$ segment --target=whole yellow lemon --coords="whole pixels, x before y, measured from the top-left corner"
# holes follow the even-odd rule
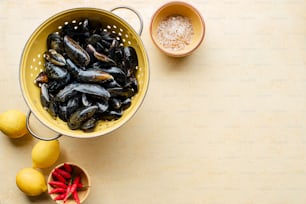
[[[58,140],[54,140],[50,141],[40,141],[36,143],[32,150],[32,157],[33,167],[40,168],[45,168],[49,167],[54,164],[57,160],[60,154],[60,145]]]
[[[37,196],[46,191],[47,189],[46,181],[43,174],[39,171],[35,169],[31,168],[24,168],[19,171],[16,176],[16,183],[19,189],[27,195],[30,196]]]
[[[11,138],[19,138],[27,134],[26,121],[26,116],[23,112],[16,110],[9,110],[5,112],[4,111],[1,115],[0,113],[0,129],[3,133]]]

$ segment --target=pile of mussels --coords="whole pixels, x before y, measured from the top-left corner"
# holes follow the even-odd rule
[[[47,46],[48,50],[44,53],[45,62],[43,71],[39,73],[34,82],[41,89],[40,94],[41,104],[54,118],[58,117],[67,123],[69,128],[73,130],[80,129],[87,131],[93,130],[99,120],[115,120],[121,117],[124,110],[130,107],[131,103],[131,99],[138,91],[138,82],[135,76],[138,68],[138,59],[137,54],[134,48],[130,46],[124,46],[121,37],[117,34],[103,29],[102,24],[85,19],[76,26],[72,23],[64,25],[60,32],[52,33],[47,37]]]

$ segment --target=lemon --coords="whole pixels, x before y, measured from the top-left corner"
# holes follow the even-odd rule
[[[23,136],[27,133],[26,122],[26,116],[23,112],[16,110],[9,110],[1,114],[0,115],[0,129],[3,133],[11,138],[19,138]]]
[[[57,160],[60,154],[60,145],[58,140],[53,140],[51,141],[40,141],[37,143],[35,145],[32,150],[32,157],[33,167],[40,168],[45,168],[49,167],[54,164]]]
[[[35,169],[31,168],[24,168],[19,171],[16,176],[16,183],[19,189],[27,195],[30,196],[37,196],[46,191],[47,189],[47,187],[45,179],[43,174],[39,171]]]

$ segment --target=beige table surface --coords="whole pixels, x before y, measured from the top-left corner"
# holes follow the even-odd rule
[[[154,46],[149,36],[149,23],[153,12],[166,0],[147,1],[133,0],[127,1],[93,0],[63,1],[41,0],[0,0],[0,70],[1,101],[0,112],[10,109],[19,109],[27,113],[28,108],[23,99],[18,80],[19,61],[25,42],[36,27],[49,16],[65,9],[82,6],[99,7],[107,10],[120,5],[135,7],[144,18],[144,31],[142,37],[149,57],[151,73],[150,84],[146,99],[138,113],[123,127],[107,136],[84,140],[65,137],[60,138],[61,148],[61,156],[57,163],[68,161],[76,162],[87,168],[92,180],[92,190],[86,203],[121,204],[147,203],[160,204],[306,204],[306,178],[306,0],[194,0],[189,2],[200,10],[206,22],[207,30],[204,43],[193,55],[183,59],[175,59],[164,56]],[[35,198],[29,198],[19,191],[15,184],[15,174],[22,168],[31,166],[31,150],[37,140],[30,136],[12,141],[0,132],[0,204],[53,203],[46,194]],[[47,175],[50,169],[45,169],[43,174]],[[134,20],[126,18],[130,23]]]

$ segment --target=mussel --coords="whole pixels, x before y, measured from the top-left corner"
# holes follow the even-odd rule
[[[62,53],[64,52],[63,41],[61,35],[58,33],[52,33],[48,35],[47,40],[47,47],[48,49],[52,49],[58,52],[58,53]]]
[[[70,59],[76,64],[80,66],[86,66],[88,65],[90,61],[90,57],[86,50],[82,48],[79,44],[70,37],[67,35],[65,36],[64,37],[64,47],[67,54]]]
[[[48,109],[50,102],[50,98],[48,88],[46,83],[42,83],[40,87],[41,87],[40,97],[42,106],[46,109]]]
[[[51,63],[58,66],[64,66],[66,65],[66,61],[64,57],[54,49],[50,49],[44,53],[44,58]]]
[[[63,89],[59,91],[55,98],[57,101],[62,102],[66,102],[66,101],[80,93],[83,93],[88,94],[93,97],[102,100],[108,100],[109,96],[110,98],[110,93],[104,88],[100,85],[96,84],[74,83],[71,83],[63,88]]]
[[[57,66],[56,65],[49,62],[46,62],[45,65],[45,71],[49,79],[58,80],[62,80],[69,74],[67,70],[65,68]]]
[[[89,119],[94,115],[98,108],[97,106],[90,106],[88,107],[83,107],[74,112],[69,118],[68,120],[68,124],[69,128],[73,130],[78,129],[82,126],[83,122]]]
[[[40,86],[44,83],[48,83],[49,81],[49,79],[45,71],[41,71],[36,77],[34,81],[34,83],[38,86]]]

